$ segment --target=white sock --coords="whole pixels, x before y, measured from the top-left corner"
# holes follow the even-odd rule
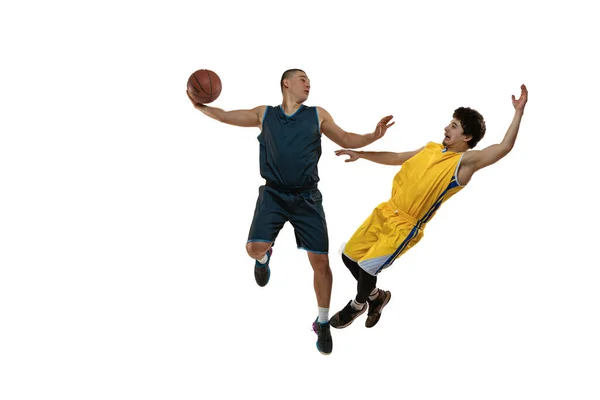
[[[369,300],[373,301],[374,300],[379,296],[379,290],[378,288],[374,288],[372,292],[371,292],[369,296]]]
[[[362,310],[365,305],[365,303],[360,303],[353,299],[351,303],[351,307],[355,310]]]
[[[262,264],[265,264],[268,260],[268,256],[266,252],[262,259],[259,259],[258,262]]]
[[[329,313],[329,308],[326,308],[318,307],[318,322],[320,323],[324,323],[328,321],[329,319],[328,315]]]

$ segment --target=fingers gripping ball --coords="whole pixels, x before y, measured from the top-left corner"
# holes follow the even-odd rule
[[[187,83],[187,88],[192,98],[197,102],[203,104],[211,103],[219,97],[222,88],[219,76],[213,71],[206,69],[200,69],[191,74]]]

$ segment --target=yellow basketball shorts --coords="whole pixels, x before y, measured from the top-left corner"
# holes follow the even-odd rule
[[[371,275],[375,276],[384,269],[391,265],[393,261],[420,241],[424,233],[420,224],[413,218],[395,209],[387,201],[377,206],[372,213],[362,224],[347,243],[343,251],[346,256],[357,263],[364,270]]]

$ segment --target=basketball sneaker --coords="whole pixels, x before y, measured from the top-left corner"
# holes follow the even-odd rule
[[[322,323],[318,322],[318,318],[313,322],[312,327],[313,331],[317,334],[318,338],[316,344],[318,351],[322,354],[327,355],[331,354],[333,345],[330,330],[330,323],[328,322]]]
[[[262,287],[266,286],[269,281],[270,275],[270,271],[269,264],[272,252],[272,248],[269,248],[266,254],[267,256],[267,260],[265,264],[261,264],[258,260],[255,260],[254,276],[257,284]]]
[[[331,326],[337,329],[341,329],[346,327],[350,325],[356,318],[364,313],[367,309],[367,305],[364,303],[362,310],[356,310],[351,306],[352,300],[350,300],[346,306],[332,317],[329,322]]]
[[[376,325],[380,318],[383,308],[387,305],[391,298],[391,292],[379,289],[379,293],[377,298],[373,300],[368,300],[368,315],[364,325],[368,328],[370,328]]]

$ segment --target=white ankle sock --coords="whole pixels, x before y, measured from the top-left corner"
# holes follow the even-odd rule
[[[268,261],[268,256],[266,252],[262,259],[257,260],[259,263],[264,264]]]
[[[371,292],[369,296],[369,300],[373,301],[374,300],[379,296],[379,290],[378,288],[374,288],[372,292]]]
[[[365,303],[360,303],[353,299],[351,303],[351,307],[355,310],[362,310],[365,305]]]
[[[328,315],[329,313],[329,308],[326,308],[318,307],[318,322],[320,323],[324,323],[328,321],[329,319]]]

